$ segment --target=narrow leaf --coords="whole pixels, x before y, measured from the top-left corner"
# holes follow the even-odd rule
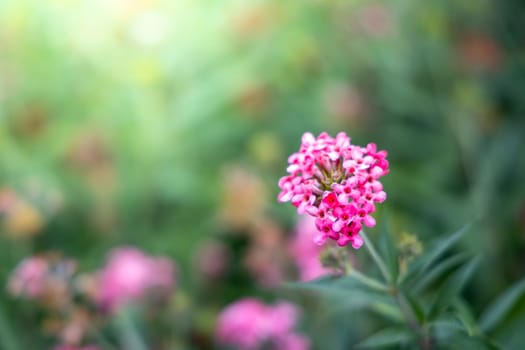
[[[405,321],[404,317],[401,311],[398,306],[392,303],[386,302],[376,301],[369,306],[370,310],[392,321],[399,323],[404,323]]]
[[[483,331],[489,332],[497,328],[501,321],[505,319],[507,315],[525,294],[525,279],[523,279],[511,287],[493,302],[483,313],[480,319],[480,325]]]
[[[487,337],[479,334],[470,334],[465,331],[464,324],[457,317],[454,313],[453,315],[446,315],[442,318],[431,323],[430,326],[433,332],[435,338],[440,345],[439,349],[455,349],[459,348],[467,350],[480,350],[484,349],[491,350],[496,350],[500,348],[494,341]],[[454,347],[448,347],[451,343]]]
[[[502,348],[489,338],[480,336],[469,336],[464,333],[458,332],[453,338],[447,340],[447,344],[452,345],[449,347],[445,347],[445,349],[453,349],[476,350],[499,350]]]
[[[411,296],[407,294],[404,295],[406,295],[406,299],[408,302],[413,312],[417,319],[420,323],[424,323],[426,316],[423,310],[423,309],[416,299]]]
[[[468,255],[464,253],[460,253],[453,256],[440,262],[417,281],[413,289],[414,293],[419,293],[427,288],[434,282],[441,277],[447,272],[449,272],[460,265],[462,263],[466,261]]]
[[[382,283],[376,280],[361,274],[357,271],[354,273],[350,271],[350,275],[341,277],[326,277],[307,282],[287,282],[282,286],[286,288],[290,288],[314,291],[323,293],[324,292],[347,292],[353,289],[360,289],[371,290],[381,292],[387,292],[388,288]]]
[[[441,288],[434,303],[431,308],[429,315],[430,318],[435,318],[440,310],[451,303],[456,296],[460,293],[468,281],[472,277],[478,266],[480,261],[479,257],[476,257],[456,271],[448,281]]]
[[[421,265],[421,270],[424,271],[440,257],[444,253],[449,249],[465,235],[472,226],[472,222],[471,222],[464,225],[459,229],[455,232],[437,243],[425,254],[425,258]]]
[[[374,349],[396,345],[406,343],[414,339],[414,334],[404,329],[391,328],[387,328],[379,331],[366,339],[360,343],[356,345],[356,348],[370,348]]]
[[[389,220],[386,214],[382,221],[381,232],[379,242],[379,247],[384,257],[384,260],[388,268],[393,281],[396,281],[398,277],[399,271],[398,253],[393,241],[390,229],[389,228]]]
[[[459,333],[465,333],[464,329],[459,321],[455,317],[453,318],[448,317],[444,317],[430,323],[430,328],[431,328],[436,339],[440,341],[445,341],[455,336]]]
[[[479,327],[476,322],[475,318],[468,304],[464,301],[460,299],[456,299],[454,303],[455,312],[454,314],[463,325],[469,336],[472,336],[480,333]]]

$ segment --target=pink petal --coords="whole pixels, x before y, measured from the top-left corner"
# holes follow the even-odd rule
[[[352,243],[352,247],[355,249],[359,249],[363,244],[364,243],[362,237],[359,235],[353,235],[351,239]]]
[[[279,193],[278,197],[278,201],[281,202],[286,202],[290,201],[293,195],[293,193],[288,191],[284,191],[280,193]]]
[[[319,232],[314,238],[313,241],[316,245],[320,246],[324,245],[328,237],[326,234],[322,233]]]
[[[376,221],[372,216],[368,215],[366,215],[363,220],[363,223],[368,227],[372,227],[376,225]]]
[[[338,240],[337,239],[337,244],[342,247],[346,246],[352,240],[349,236],[343,235],[342,234]]]

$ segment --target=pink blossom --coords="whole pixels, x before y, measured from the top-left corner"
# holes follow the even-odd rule
[[[48,263],[43,257],[32,257],[22,260],[13,272],[8,282],[8,289],[11,294],[17,296],[23,295],[32,298],[38,298],[46,291],[47,280],[50,268]]]
[[[363,225],[370,227],[376,226],[375,220],[371,215],[375,210],[375,203],[383,202],[386,198],[386,193],[378,179],[389,172],[386,151],[378,151],[376,145],[371,143],[364,147],[351,144],[350,139],[346,134],[341,132],[334,138],[326,133],[322,133],[316,138],[310,133],[305,133],[302,138],[302,143],[298,152],[291,155],[288,160],[289,164],[287,169],[288,175],[281,178],[278,183],[281,190],[277,198],[281,202],[290,202],[296,207],[299,214],[307,213],[316,218],[315,223],[318,231],[313,240],[317,245],[323,245],[328,238],[336,241],[338,245],[343,246],[350,244],[357,250],[363,242],[359,234]]]
[[[231,253],[228,247],[224,244],[218,241],[209,240],[201,243],[198,247],[193,258],[196,269],[204,278],[214,280],[221,278],[227,271]]]
[[[243,260],[243,265],[255,279],[258,285],[265,288],[274,288],[284,281],[285,277],[285,267],[288,261],[288,257],[286,249],[285,233],[279,225],[271,220],[262,220],[254,228],[250,245]]]
[[[59,345],[55,347],[54,350],[100,350],[99,346],[93,345],[79,346],[65,345]]]
[[[37,301],[47,308],[54,309],[61,309],[67,306],[71,300],[71,278],[76,269],[76,263],[74,260],[62,258],[59,254],[49,253],[45,255],[29,257],[21,261],[12,273],[9,279],[7,289],[14,296],[23,297]]]
[[[290,254],[295,261],[299,271],[299,277],[301,281],[309,281],[334,272],[333,270],[322,266],[320,259],[320,255],[323,250],[323,248],[312,243],[312,239],[316,236],[317,230],[315,224],[315,218],[308,216],[303,216],[297,225],[296,229],[296,233],[289,245]]]
[[[139,299],[146,295],[148,291],[152,290],[169,291],[174,287],[174,268],[173,264],[169,259],[161,257],[152,257],[133,247],[124,247],[115,249],[110,253],[108,261],[106,265],[100,273],[99,280],[99,288],[96,299],[101,306],[109,310],[113,310],[118,307],[127,302]]]
[[[396,26],[396,22],[391,9],[388,8],[380,4],[368,4],[358,11],[359,21],[362,27],[366,33],[375,37],[384,37],[392,33]]]
[[[275,350],[305,350],[309,349],[309,341],[304,337],[294,332],[294,328],[296,324],[298,316],[298,311],[294,305],[286,302],[280,302],[272,306],[267,305],[256,299],[252,298],[246,298],[237,301],[225,308],[218,317],[216,332],[217,339],[220,344],[232,346],[240,350],[257,350],[267,345],[271,345],[270,349]]]

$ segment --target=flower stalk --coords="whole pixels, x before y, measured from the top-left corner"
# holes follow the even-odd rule
[[[394,298],[399,307],[404,318],[408,326],[421,336],[421,340],[420,344],[423,350],[430,350],[432,347],[431,339],[428,333],[428,327],[419,321],[413,308],[410,304],[407,297],[401,288],[398,288],[394,280],[386,267],[386,265],[365,232],[361,231],[360,235],[362,236],[367,250],[383,276],[388,286],[387,289]]]

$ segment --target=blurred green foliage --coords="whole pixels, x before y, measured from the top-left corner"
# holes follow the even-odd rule
[[[488,304],[511,286],[512,313],[484,312],[483,324],[505,348],[520,349],[525,339],[518,331],[525,325],[525,308],[522,289],[525,241],[525,126],[524,4],[519,1],[348,1],[326,0],[292,1],[175,1],[147,0],[73,1],[4,0],[0,2],[0,183],[2,199],[16,193],[21,209],[2,218],[0,245],[0,281],[4,282],[17,262],[30,254],[51,250],[76,258],[81,272],[98,269],[109,249],[122,244],[134,244],[149,252],[167,255],[179,264],[179,287],[190,300],[190,324],[180,325],[209,334],[214,312],[226,303],[245,294],[271,295],[275,292],[257,288],[241,263],[253,221],[270,220],[289,230],[296,219],[292,209],[275,204],[277,179],[283,174],[287,156],[298,148],[301,133],[345,130],[359,145],[374,142],[388,151],[391,170],[384,183],[389,199],[382,207],[390,214],[392,238],[397,241],[405,230],[417,235],[422,242],[444,240],[443,234],[476,217],[475,232],[461,239],[455,251],[480,256],[480,266],[462,293],[477,318]],[[382,324],[373,316],[361,311],[345,315],[345,322],[309,318],[303,327],[312,332],[315,348],[345,349]],[[4,289],[0,294],[0,335],[5,345],[20,339],[25,348],[44,349],[50,342],[40,331],[39,316],[29,304],[11,302]],[[195,274],[195,248],[210,237],[227,243],[234,253],[228,278],[210,297]],[[244,182],[231,184],[231,173],[241,168],[257,179],[261,186],[252,192]],[[440,263],[455,267],[463,257],[452,254]],[[351,323],[356,331],[344,332]]]

